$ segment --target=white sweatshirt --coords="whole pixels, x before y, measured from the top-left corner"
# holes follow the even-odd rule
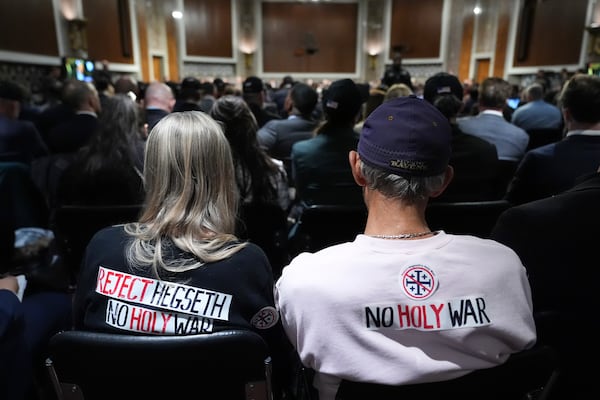
[[[319,389],[320,400],[334,399],[340,379],[395,385],[445,380],[458,377],[476,369],[488,368],[504,362],[510,354],[533,346],[536,340],[530,289],[524,268],[518,257],[511,249],[497,242],[466,235],[450,235],[442,231],[432,237],[416,240],[389,240],[360,235],[352,242],[331,247],[315,253],[301,253],[285,269],[275,288],[276,301],[288,336],[296,348],[303,364],[316,372],[315,386]]]

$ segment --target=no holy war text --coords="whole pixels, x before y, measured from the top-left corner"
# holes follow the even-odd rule
[[[109,299],[106,311],[105,322],[109,325],[122,330],[151,334],[166,334],[183,335],[209,333],[213,331],[213,319],[186,314],[165,312],[132,305],[127,303]]]
[[[364,321],[367,329],[380,329],[385,328],[401,330],[406,329],[413,329],[426,331],[456,329],[460,328],[485,326],[491,324],[491,320],[486,311],[486,303],[484,298],[475,296],[452,299],[446,302],[419,304],[399,304],[389,305],[383,304],[367,305],[364,309]]]

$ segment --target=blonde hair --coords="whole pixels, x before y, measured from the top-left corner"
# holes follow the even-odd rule
[[[396,83],[389,87],[386,92],[384,98],[384,102],[385,102],[398,97],[404,97],[413,94],[412,89],[407,85],[403,83]]]
[[[127,251],[127,259],[131,266],[141,268],[150,265],[157,276],[163,269],[170,272],[181,272],[197,268],[206,263],[218,261],[227,258],[245,246],[234,236],[238,199],[232,157],[229,144],[219,124],[205,113],[199,111],[174,112],[161,119],[150,133],[146,144],[144,175],[146,192],[145,205],[138,222],[126,225],[125,230],[133,239]],[[170,251],[173,244],[185,254],[175,254]]]

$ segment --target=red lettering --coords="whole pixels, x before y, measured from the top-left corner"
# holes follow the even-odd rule
[[[142,301],[144,300],[146,291],[149,285],[153,283],[154,281],[154,280],[146,278],[140,278],[143,284],[143,287],[141,292],[140,299]]]
[[[111,291],[111,285],[113,284],[113,280],[111,278],[115,275],[114,271],[109,271],[111,270],[107,271],[107,274],[104,287],[104,292],[102,293],[109,295],[113,293],[115,291]]]
[[[104,293],[105,268],[100,268],[98,273],[97,282],[97,286],[96,290],[100,292],[100,293]]]
[[[427,313],[426,306],[424,305],[422,305],[423,321],[423,327],[426,329],[432,329],[435,327],[432,325],[427,323]]]
[[[131,314],[130,325],[131,329],[138,331],[143,331],[147,332],[154,331],[156,319],[156,313],[152,311],[141,308],[135,307],[131,307]]]
[[[436,322],[437,328],[440,328],[441,326],[440,316],[441,312],[444,307],[444,304],[442,303],[437,307],[431,303],[430,306],[434,312],[436,316]]]
[[[133,330],[138,330],[139,326],[140,326],[140,322],[142,311],[142,310],[136,307],[131,307],[130,329]],[[137,327],[134,326],[135,323]]]
[[[161,333],[165,333],[167,328],[168,322],[172,317],[172,314],[168,314],[162,313],[161,314],[163,321],[163,326],[161,330]]]
[[[411,325],[410,312],[409,305],[405,306],[405,311],[402,311],[402,305],[398,305],[398,318],[399,326],[400,328],[404,327],[404,323],[403,321],[404,317],[406,320],[406,326],[410,326]]]
[[[123,274],[118,272],[112,271],[109,270],[107,274],[105,287],[105,291],[103,293],[108,294],[106,295],[111,295],[115,294],[120,284]],[[116,277],[116,282],[112,279],[110,278],[115,277]]]
[[[129,283],[131,280],[132,276],[130,275],[124,275],[121,283],[119,292],[117,296],[119,298],[125,298],[125,296],[123,293],[124,289],[126,289],[130,287]]]
[[[421,306],[417,306],[415,307],[411,307],[411,312],[410,310],[411,317],[411,321],[413,325],[413,326],[418,327],[422,326],[423,321],[423,317],[421,313]]]
[[[111,295],[114,295],[119,289],[121,285],[124,275],[123,273],[119,272],[114,272],[114,274],[117,278],[117,279],[111,291],[110,292]]]
[[[126,298],[129,300],[136,300],[137,298],[137,296],[132,295],[132,291],[135,286],[136,286],[136,282],[141,279],[134,277],[133,277],[130,284],[128,286],[129,290],[127,292]]]
[[[147,310],[145,310],[143,314],[141,330],[150,332],[154,332],[156,320],[156,312]]]

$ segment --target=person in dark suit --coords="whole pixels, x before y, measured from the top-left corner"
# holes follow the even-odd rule
[[[284,118],[288,117],[288,112],[285,108],[285,99],[287,98],[288,94],[295,82],[291,75],[284,76],[280,85],[278,89],[274,91],[273,96],[272,94],[273,101],[276,105],[278,113]]]
[[[362,189],[356,185],[348,164],[348,153],[357,147],[359,135],[353,129],[358,117],[362,101],[361,94],[356,84],[350,79],[341,79],[332,83],[323,93],[323,107],[325,115],[325,123],[318,128],[315,137],[294,143],[291,150],[291,158],[293,179],[296,189],[296,200],[304,205],[319,204],[352,204],[363,205]]]
[[[147,125],[148,134],[160,119],[172,112],[176,101],[172,89],[166,84],[157,81],[149,84],[145,92],[144,104],[145,122]]]
[[[70,88],[65,95],[65,102],[75,113],[68,119],[57,125],[48,133],[47,142],[50,152],[54,154],[63,153],[73,153],[86,144],[98,125],[98,114],[101,110],[101,103],[96,89],[91,83],[80,81],[73,81],[68,84]]]
[[[288,119],[276,120],[270,121],[257,132],[259,143],[267,152],[268,154],[277,159],[284,160],[289,159],[292,145],[298,141],[311,138],[318,125],[318,121],[313,118],[312,115],[318,101],[318,94],[312,87],[304,83],[296,83],[292,88],[286,100],[286,107],[289,112]],[[288,170],[288,174],[292,171]]]
[[[424,99],[433,105],[447,117],[452,129],[452,135],[450,164],[454,169],[455,173],[454,178],[442,195],[433,200],[438,201],[474,201],[489,200],[496,197],[495,181],[499,170],[498,154],[495,146],[483,139],[462,132],[456,122],[456,118],[463,106],[462,100],[463,86],[455,75],[444,72],[440,72],[432,76],[425,82],[424,91]]]
[[[35,126],[32,122],[20,120],[18,118],[24,96],[24,89],[15,83],[8,81],[0,81],[0,161],[9,161],[22,162],[29,165],[33,159],[46,155],[48,150],[43,140]]]
[[[600,159],[600,76],[579,74],[572,77],[564,86],[560,96],[560,100],[565,126],[567,130],[566,136],[563,140],[533,149],[527,152],[520,164],[506,194],[506,199],[516,205],[550,196],[561,192],[573,186],[575,179],[580,176],[595,171]]]
[[[415,91],[410,74],[402,65],[403,54],[405,50],[405,47],[401,45],[397,45],[392,48],[392,64],[385,65],[384,73],[381,79],[381,83],[385,85],[388,88],[397,83],[405,83],[413,92]]]
[[[244,100],[250,108],[257,122],[259,129],[272,120],[277,120],[281,119],[280,115],[267,109],[265,106],[267,94],[262,79],[255,76],[250,76],[242,83],[242,96]]]
[[[593,368],[589,368],[589,351],[597,346],[596,331],[587,326],[588,319],[597,312],[600,303],[594,289],[586,288],[586,284],[593,284],[599,280],[597,241],[596,233],[600,219],[600,171],[578,177],[573,187],[559,194],[509,208],[500,215],[490,237],[513,249],[521,259],[527,271],[531,287],[534,312],[536,316],[539,342],[548,343],[557,347],[563,365],[559,386],[564,398],[590,398],[596,392]],[[563,168],[569,167],[561,163]]]
[[[60,89],[55,89],[60,91],[56,99],[47,105],[36,117],[34,123],[39,131],[42,138],[47,145],[48,142],[48,135],[51,130],[61,123],[69,119],[73,116],[75,111],[74,108],[67,104],[68,97],[70,92],[73,88],[74,84],[78,80],[67,79],[69,80],[62,81]]]
[[[173,112],[190,111],[201,111],[200,104],[202,85],[198,79],[192,76],[184,78],[181,82],[180,89],[177,96],[177,99],[173,108]]]
[[[89,143],[77,151],[71,163],[60,176],[57,191],[57,202],[60,206],[64,204],[79,205],[109,205],[142,204],[145,194],[142,175],[145,143],[139,135],[138,112],[137,104],[128,96],[123,94],[117,94],[107,99],[105,112],[100,115],[98,128],[90,138]]]

